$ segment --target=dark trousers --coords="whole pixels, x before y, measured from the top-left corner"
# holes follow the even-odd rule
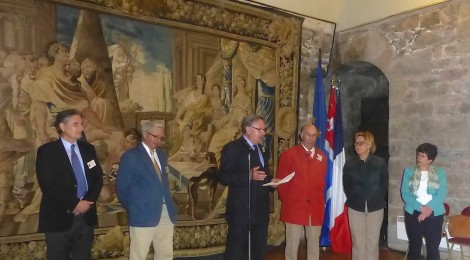
[[[90,260],[91,258],[91,249],[93,241],[93,227],[88,226],[85,221],[83,215],[79,215],[74,217],[74,222],[72,226],[69,230],[58,232],[46,232],[45,234],[47,249],[47,259],[50,260]]]
[[[421,212],[415,211],[411,214],[405,212],[405,224],[407,235],[409,240],[408,259],[411,260],[418,260],[422,256],[420,256],[422,244],[422,237],[426,238],[425,239],[426,245],[426,260],[440,260],[439,250],[439,246],[441,239],[443,220],[444,220],[443,215],[437,216],[431,215],[421,222],[418,221],[418,217]]]
[[[243,221],[237,222],[238,221],[228,222],[228,232],[226,244],[226,248],[224,256],[224,260],[248,260],[248,226],[247,222]],[[267,245],[268,223],[264,223],[251,224],[251,260],[265,260],[266,249]]]

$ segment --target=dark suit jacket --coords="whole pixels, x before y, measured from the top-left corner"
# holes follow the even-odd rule
[[[265,187],[261,185],[270,182],[272,178],[269,173],[268,158],[264,158],[265,167],[262,167],[259,157],[254,151],[250,151],[250,146],[242,136],[238,139],[231,142],[224,146],[222,150],[220,167],[219,171],[220,175],[220,182],[224,185],[228,186],[228,192],[226,208],[226,218],[229,224],[233,221],[247,223],[248,219],[248,202],[249,169],[260,166],[262,170],[266,172],[267,176],[265,180],[261,181],[252,181],[251,188],[251,218],[250,220],[252,224],[269,222],[269,192],[275,190],[271,187]],[[248,165],[248,156],[249,152],[251,159],[250,168]]]
[[[39,232],[48,232],[63,231],[67,230],[72,226],[74,217],[73,212],[80,199],[76,198],[77,188],[77,184],[71,163],[61,139],[45,144],[38,148],[36,162],[36,172],[39,185],[42,191],[42,197],[39,216]],[[99,196],[103,183],[102,176],[103,172],[99,163],[94,146],[84,142],[78,141],[77,143],[83,160],[85,173],[88,185],[88,191],[82,199],[95,202]],[[89,226],[93,226],[97,224],[96,203],[93,204],[88,212],[84,214],[85,220]],[[95,166],[90,168],[87,163],[94,160]]]
[[[177,220],[176,209],[173,203],[169,187],[168,174],[165,169],[167,164],[167,155],[162,149],[158,148],[156,152],[160,162],[162,170],[161,181],[158,176],[149,155],[142,143],[125,152],[121,158],[116,183],[116,189],[119,200],[126,209],[128,214],[128,222],[129,226],[138,227],[152,227],[158,225],[162,211],[163,201],[164,199],[171,221],[175,224]]]

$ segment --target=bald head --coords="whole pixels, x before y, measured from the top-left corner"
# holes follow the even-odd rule
[[[301,139],[301,143],[309,150],[313,148],[316,140],[317,138],[320,134],[317,128],[312,124],[306,124],[301,127],[300,137]]]

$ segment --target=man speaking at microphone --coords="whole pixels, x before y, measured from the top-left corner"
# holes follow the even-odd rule
[[[254,114],[251,114],[244,117],[242,123],[243,136],[225,145],[222,150],[220,165],[220,182],[224,185],[228,186],[228,193],[226,207],[226,218],[228,226],[228,232],[224,260],[231,260],[249,259],[248,252],[251,251],[251,260],[264,260],[266,251],[269,219],[269,192],[274,190],[277,185],[271,186],[261,186],[272,181],[277,183],[278,179],[273,179],[269,173],[268,158],[265,157],[259,144],[261,143],[266,133],[266,126],[263,118]],[[248,242],[249,232],[251,237],[250,246]]]

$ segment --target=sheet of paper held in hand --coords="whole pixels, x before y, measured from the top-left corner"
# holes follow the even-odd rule
[[[287,176],[276,183],[272,182],[267,183],[262,185],[263,186],[270,186],[278,184],[276,185],[278,185],[289,182],[294,176],[295,174],[295,172],[290,173],[292,174],[287,175]]]

